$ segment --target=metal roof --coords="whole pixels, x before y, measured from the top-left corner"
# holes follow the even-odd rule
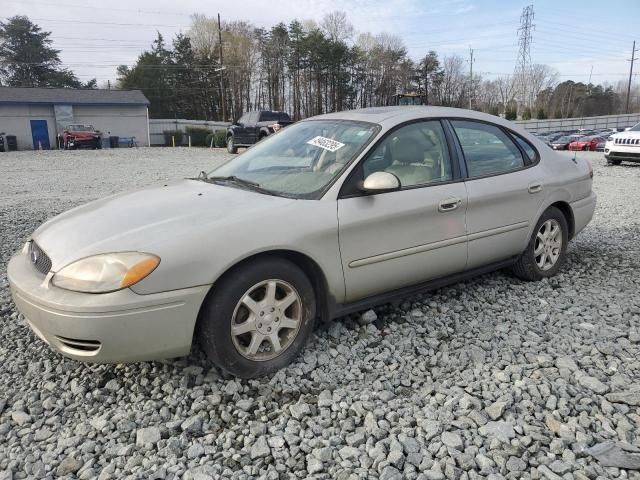
[[[150,103],[140,90],[112,90],[90,89],[50,88],[0,87],[0,104],[9,104],[13,105],[30,104],[50,105],[55,104],[72,105],[146,105]]]

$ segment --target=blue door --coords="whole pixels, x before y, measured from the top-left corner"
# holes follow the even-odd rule
[[[47,120],[30,120],[32,133],[33,145],[34,150],[43,149],[50,149],[49,136],[48,131]]]

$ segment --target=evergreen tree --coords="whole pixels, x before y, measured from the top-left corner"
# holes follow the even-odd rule
[[[9,86],[34,87],[72,87],[77,88],[84,87],[70,70],[61,68],[59,56],[60,51],[51,46],[50,32],[46,32],[24,16],[15,16],[4,22],[0,22],[0,81]]]

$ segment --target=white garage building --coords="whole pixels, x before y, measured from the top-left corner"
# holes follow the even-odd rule
[[[26,88],[0,87],[0,132],[16,136],[19,150],[56,148],[56,136],[69,124],[91,124],[105,136],[134,137],[139,146],[149,146],[148,100],[140,90],[109,90],[53,88]]]

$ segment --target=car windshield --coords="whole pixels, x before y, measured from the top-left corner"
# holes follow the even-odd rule
[[[291,125],[279,132],[266,138],[237,157],[209,173],[212,177],[231,177],[256,184],[262,189],[277,195],[295,198],[319,198],[327,187],[375,136],[380,127],[371,123],[342,120],[308,120]]]
[[[276,122],[281,121],[286,122],[290,121],[290,117],[287,113],[274,111],[265,111],[260,113],[260,121],[272,121]]]
[[[639,123],[634,126],[630,128],[630,131],[640,131],[640,123]]]
[[[88,131],[86,132],[94,131],[93,127],[90,125],[71,125],[67,127],[67,130],[72,131]]]

